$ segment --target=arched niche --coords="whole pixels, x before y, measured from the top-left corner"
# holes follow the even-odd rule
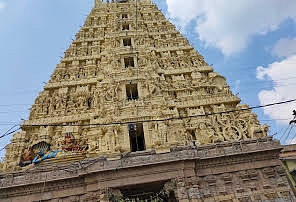
[[[34,154],[36,154],[40,151],[44,152],[42,153],[46,153],[50,150],[50,146],[52,146],[44,141],[43,141],[41,142],[40,142],[32,146],[32,150]]]

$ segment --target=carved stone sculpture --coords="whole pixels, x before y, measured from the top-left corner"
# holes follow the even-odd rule
[[[203,57],[190,46],[189,42],[166,20],[162,13],[155,9],[150,1],[139,1],[138,21],[134,20],[136,16],[133,11],[136,1],[105,3],[100,0],[95,0],[95,8],[87,18],[85,24],[76,34],[76,38],[65,52],[65,56],[57,66],[50,80],[36,99],[31,110],[29,120],[25,121],[23,129],[26,138],[21,138],[16,134],[14,141],[7,149],[7,154],[3,166],[7,169],[19,169],[19,163],[31,160],[29,152],[33,146],[43,141],[47,143],[53,151],[62,150],[69,153],[73,152],[88,153],[89,156],[104,155],[115,156],[124,151],[133,151],[133,145],[137,143],[137,148],[148,149],[155,149],[159,152],[168,151],[174,146],[213,144],[228,141],[235,141],[261,138],[266,136],[268,127],[260,125],[256,117],[251,111],[245,110],[239,111],[246,106],[240,104],[240,99],[231,93],[224,78],[217,73],[204,61]],[[140,123],[139,130],[132,132],[128,127],[128,123]],[[130,6],[124,13],[120,6]],[[77,129],[67,131],[65,127]],[[151,120],[157,121],[150,124]],[[235,110],[238,112],[226,112]]]

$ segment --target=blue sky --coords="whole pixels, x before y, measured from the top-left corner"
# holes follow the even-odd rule
[[[215,71],[226,77],[227,81],[234,93],[239,95],[243,102],[253,106],[288,100],[296,98],[296,34],[296,0],[290,0],[281,1],[275,0],[188,0],[184,1],[176,0],[155,0],[155,2],[165,14],[187,38],[199,53],[203,55],[206,61],[213,66]],[[0,135],[16,124],[20,124],[22,119],[27,119],[30,107],[55,68],[63,54],[80,28],[93,5],[93,0],[52,0],[48,1],[32,0],[0,0],[0,65],[1,69],[0,80]],[[292,110],[296,108],[296,103],[255,110],[261,123],[270,125],[270,135],[276,134],[275,138],[290,141],[294,138],[296,130],[291,132],[290,136],[286,138],[283,133],[292,117]],[[0,150],[9,143],[10,135],[5,138],[0,139]],[[4,151],[0,151],[0,157],[4,156]]]

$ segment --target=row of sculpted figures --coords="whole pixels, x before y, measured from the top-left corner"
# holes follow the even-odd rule
[[[268,125],[260,125],[255,114],[245,111],[235,112],[218,114],[208,117],[198,117],[181,120],[172,120],[168,121],[143,123],[145,143],[147,149],[169,148],[173,146],[200,145],[212,144],[222,142],[228,142],[263,138],[267,135]],[[128,127],[119,126],[100,127],[90,130],[82,130],[81,134],[75,136],[71,133],[61,134],[57,134],[64,137],[58,139],[53,137],[51,142],[40,142],[30,147],[25,147],[21,160],[20,165],[25,166],[34,163],[39,163],[47,159],[74,155],[78,153],[83,154],[89,153],[99,155],[112,154],[125,152],[129,152],[130,144],[131,140],[128,134]]]

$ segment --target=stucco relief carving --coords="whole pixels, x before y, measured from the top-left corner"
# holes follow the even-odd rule
[[[45,132],[41,127],[29,126],[22,128],[28,134],[25,139],[16,139],[7,149],[7,154],[4,166],[11,169],[19,162],[20,158],[27,159],[28,153],[26,149],[42,140],[49,143],[53,149],[59,150],[64,133],[61,124],[79,123],[88,124],[92,123],[107,124],[106,128],[85,129],[83,133],[75,133],[75,138],[79,141],[86,141],[89,146],[88,152],[94,155],[116,154],[131,147],[129,141],[127,125],[123,125],[119,128],[113,128],[108,124],[114,122],[146,121],[153,120],[164,120],[144,128],[145,142],[152,142],[149,147],[167,149],[175,145],[195,145],[212,144],[220,142],[262,138],[266,136],[268,127],[260,125],[255,116],[249,111],[240,111],[233,113],[220,114],[229,110],[238,110],[247,106],[239,105],[240,100],[232,94],[227,85],[225,78],[214,72],[212,67],[208,65],[200,54],[191,47],[189,43],[165,18],[160,12],[156,17],[154,9],[148,1],[138,2],[146,8],[140,9],[138,15],[139,19],[138,24],[134,21],[135,13],[126,10],[127,18],[122,19],[122,10],[116,6],[117,2],[107,4],[97,1],[98,7],[91,12],[82,28],[76,33],[76,38],[66,51],[64,57],[57,66],[44,90],[39,94],[31,108],[29,120],[25,123],[45,125],[50,124],[58,126],[51,128],[51,132]],[[137,84],[134,92],[138,94],[138,98],[134,100],[127,100],[126,84]],[[134,59],[134,68],[131,64],[126,67],[123,59],[131,55]],[[123,42],[124,38],[131,38],[132,46],[124,46]],[[122,25],[128,25],[124,31]],[[102,5],[103,10],[98,12]],[[180,120],[185,122],[180,125]],[[81,138],[86,134],[87,138]]]

